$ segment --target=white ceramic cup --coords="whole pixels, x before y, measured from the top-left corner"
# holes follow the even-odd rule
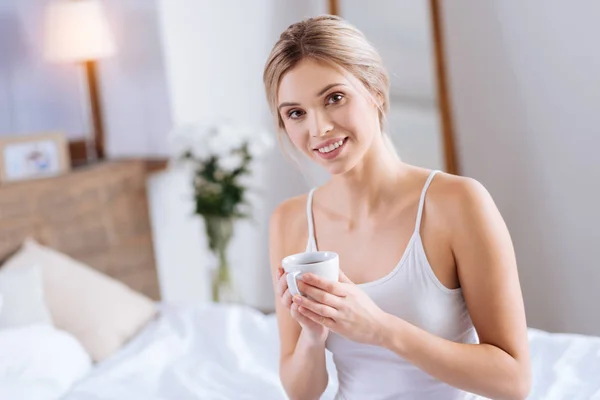
[[[302,275],[306,273],[311,273],[331,281],[339,281],[339,257],[337,253],[326,251],[319,251],[317,252],[308,252],[291,255],[283,259],[282,266],[287,275],[286,277],[289,291],[292,296],[299,294],[305,296],[298,290],[297,279],[301,279]]]

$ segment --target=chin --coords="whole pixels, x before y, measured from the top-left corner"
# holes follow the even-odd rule
[[[312,153],[312,160],[332,175],[341,175],[346,173],[353,169],[360,161],[364,155],[364,153],[358,152],[356,146],[347,146],[351,143],[347,143],[345,147],[341,153],[333,159],[325,159],[317,154]]]
[[[345,158],[337,160],[334,162],[329,162],[325,164],[322,161],[318,163],[332,175],[342,175],[350,171],[355,167],[359,160],[355,160],[348,157],[343,157]]]

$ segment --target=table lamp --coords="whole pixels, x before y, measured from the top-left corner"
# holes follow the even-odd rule
[[[86,141],[86,161],[105,158],[103,123],[96,61],[103,58],[108,57],[115,53],[115,45],[109,29],[106,16],[99,0],[53,0],[48,6],[45,17],[45,58],[53,62],[72,62],[80,65],[87,83],[87,92],[88,102],[86,106],[93,130]]]

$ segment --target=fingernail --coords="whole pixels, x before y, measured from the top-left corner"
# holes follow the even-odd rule
[[[294,301],[298,303],[300,303],[302,301],[301,296],[294,296]]]

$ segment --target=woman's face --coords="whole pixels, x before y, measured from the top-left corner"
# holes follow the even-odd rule
[[[360,81],[350,74],[310,59],[305,59],[282,77],[278,92],[278,111],[284,123],[286,131],[294,145],[311,159],[326,169],[332,174],[339,174],[349,171],[360,161],[371,146],[374,138],[381,136],[377,107]]]

